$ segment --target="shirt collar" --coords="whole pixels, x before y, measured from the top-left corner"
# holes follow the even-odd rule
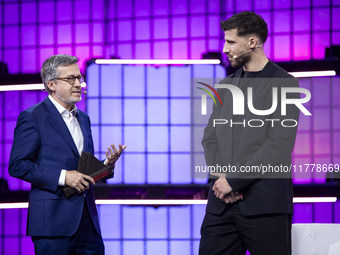
[[[77,110],[78,110],[75,104],[74,103],[74,107],[70,112],[62,106],[50,95],[48,95],[49,98],[56,108],[57,108],[58,112],[62,115],[66,115],[64,116],[69,117],[70,115],[70,114],[74,116],[76,116]]]

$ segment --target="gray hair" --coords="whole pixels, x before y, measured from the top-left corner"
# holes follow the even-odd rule
[[[47,82],[59,76],[59,71],[58,73],[57,67],[62,66],[66,66],[77,63],[79,60],[77,57],[69,55],[63,54],[59,54],[61,55],[56,55],[52,56],[45,60],[42,66],[41,71],[41,77],[44,84],[45,89],[50,95],[52,92],[47,85]]]

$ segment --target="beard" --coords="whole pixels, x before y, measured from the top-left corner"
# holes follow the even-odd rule
[[[74,98],[71,93],[71,96],[68,98],[64,97],[63,95],[57,92],[56,91],[56,96],[63,102],[67,104],[73,104],[81,101],[81,97],[79,98]]]
[[[232,61],[230,61],[231,66],[235,68],[238,68],[243,66],[250,61],[251,57],[250,58],[250,53],[247,53],[235,59],[232,59]]]

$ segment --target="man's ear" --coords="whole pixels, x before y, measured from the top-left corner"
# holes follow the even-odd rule
[[[51,91],[55,91],[55,83],[53,81],[49,81],[46,83],[48,87]]]
[[[258,41],[256,37],[252,36],[250,36],[248,40],[249,40],[249,45],[250,49],[255,49],[255,48],[257,45],[257,41]]]

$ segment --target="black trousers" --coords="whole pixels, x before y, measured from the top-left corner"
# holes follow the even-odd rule
[[[271,214],[255,216],[245,216],[241,214],[238,203],[237,202],[227,207],[225,211],[219,215],[215,215],[210,213],[206,213],[201,229],[201,237],[199,255],[244,255],[247,250],[253,255],[291,255],[291,231],[292,215],[284,214]]]
[[[88,209],[85,200],[82,217],[79,227],[75,234],[71,236],[61,237],[32,237],[32,242],[33,240],[36,255],[100,255],[104,255],[104,244],[101,235],[98,234],[94,226]]]

